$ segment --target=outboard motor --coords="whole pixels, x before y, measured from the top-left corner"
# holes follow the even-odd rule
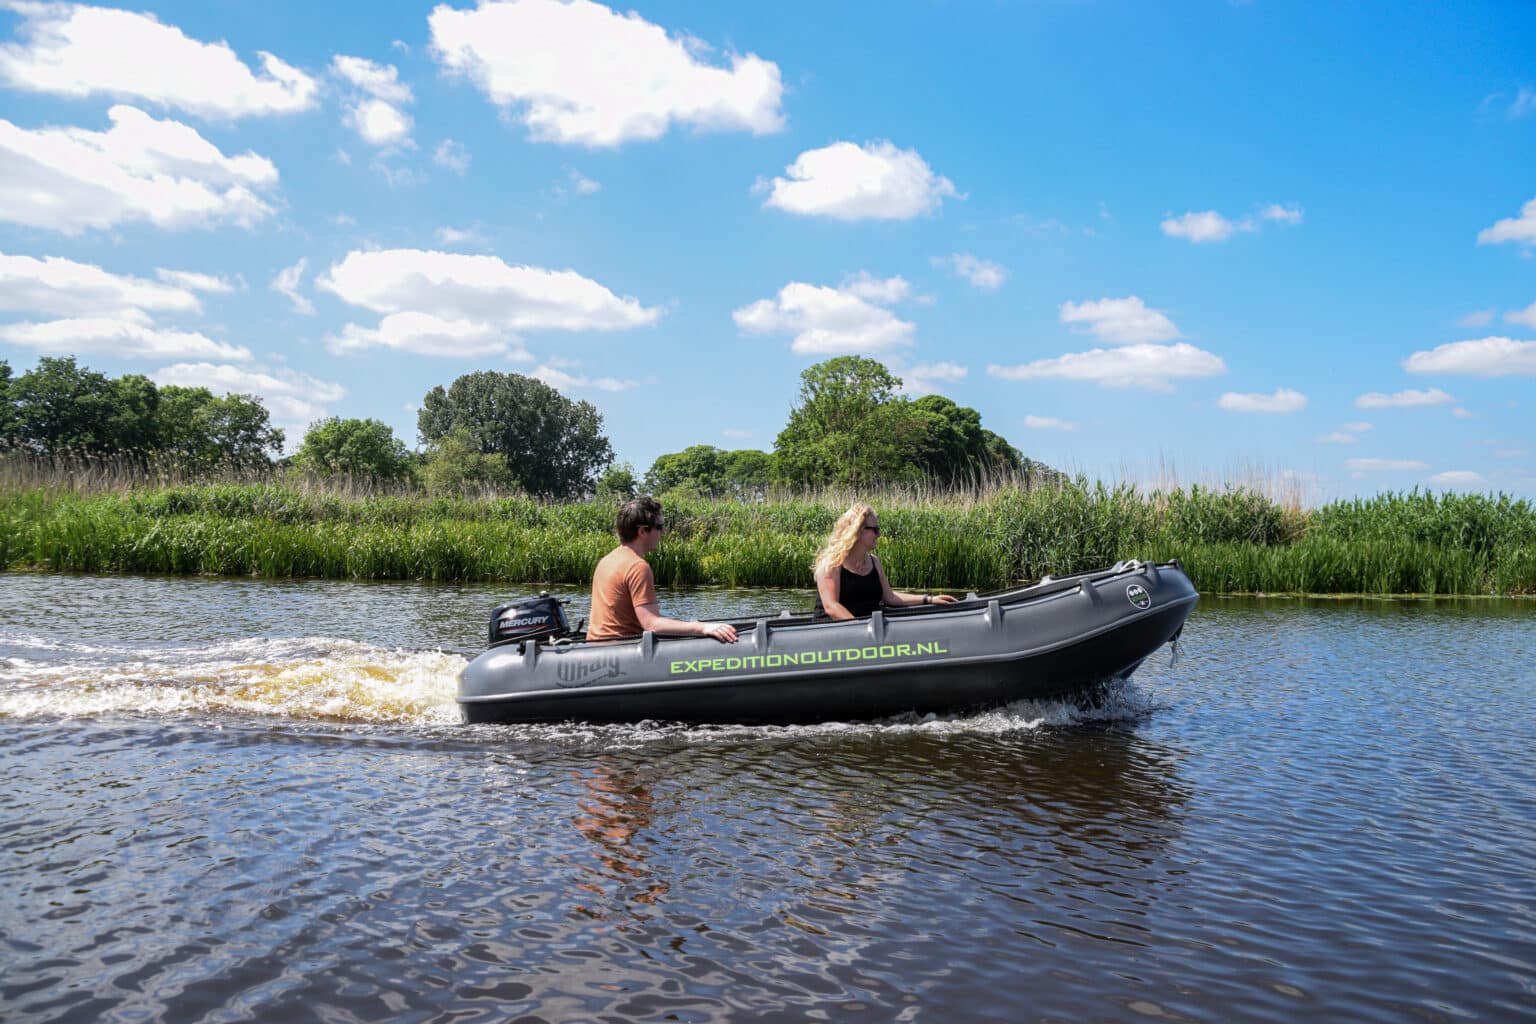
[[[572,634],[563,609],[564,601],[541,591],[538,597],[523,598],[497,607],[492,613],[489,626],[489,645],[494,646],[513,642],[565,637]]]

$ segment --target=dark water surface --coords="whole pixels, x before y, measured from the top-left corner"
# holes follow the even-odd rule
[[[0,1017],[7,1021],[1073,1021],[1508,1020],[1536,1018],[1536,604],[1507,602],[1330,602],[1205,600],[1189,623],[1177,665],[1160,653],[1104,708],[1025,704],[982,716],[796,728],[460,727],[453,682],[504,588],[0,575]],[[669,613],[729,617],[809,605],[808,593],[701,591],[663,596]]]

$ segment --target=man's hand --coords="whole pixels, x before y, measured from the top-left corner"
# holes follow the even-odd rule
[[[738,637],[736,629],[730,623],[701,623],[702,635],[712,637],[722,642],[733,643],[737,642]]]

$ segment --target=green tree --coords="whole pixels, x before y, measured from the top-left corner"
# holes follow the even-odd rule
[[[602,418],[589,402],[573,402],[541,381],[521,375],[483,371],[458,377],[446,390],[439,385],[426,394],[417,420],[422,442],[435,448],[456,431],[462,431],[475,452],[502,458],[512,483],[530,493],[565,498],[592,490],[595,472],[613,461],[612,447],[601,431]]]
[[[802,372],[799,402],[774,444],[778,471],[786,481],[800,485],[842,484],[854,486],[919,478],[924,471],[921,458],[930,424],[921,417],[914,416],[909,403],[896,397],[902,382],[877,361],[857,356],[842,356],[811,366]]]
[[[461,493],[480,490],[507,490],[517,485],[502,456],[479,451],[474,438],[466,428],[459,428],[438,439],[426,456],[419,471],[423,486],[432,494]]]
[[[410,476],[411,454],[387,424],[375,419],[340,418],[334,416],[311,423],[294,458],[294,464],[308,471],[325,475],[343,475],[381,480],[399,480]]]
[[[699,444],[675,453],[663,454],[657,458],[645,476],[645,487],[650,493],[659,494],[681,489],[697,495],[713,495],[725,490],[724,469],[724,452],[714,446]]]
[[[726,452],[723,458],[724,465],[723,472],[725,477],[739,495],[751,495],[761,497],[773,481],[776,467],[774,458],[770,453],[753,449],[742,449]]]
[[[15,406],[11,395],[12,369],[7,361],[0,359],[0,443],[15,443],[17,439],[14,435],[15,419]]]
[[[961,406],[945,396],[926,395],[911,402],[913,409],[928,418],[929,437],[924,454],[924,469],[931,478],[952,485],[973,482],[988,476],[1019,471],[1022,467],[1022,455],[1000,436],[981,427],[981,415],[972,408]]]
[[[269,413],[256,396],[234,394],[218,397],[205,388],[168,385],[159,389],[155,436],[160,450],[177,455],[195,468],[210,469],[223,465],[246,466],[267,464],[282,448],[285,436],[283,430],[271,426]]]
[[[13,406],[14,436],[19,443],[38,451],[51,453],[69,449],[100,452],[118,448],[111,436],[111,421],[115,415],[113,382],[103,374],[79,366],[73,357],[42,357],[36,366],[11,382],[7,390]]]
[[[632,465],[628,462],[611,464],[598,478],[595,491],[595,497],[601,500],[622,502],[635,497],[638,491],[638,482]]]

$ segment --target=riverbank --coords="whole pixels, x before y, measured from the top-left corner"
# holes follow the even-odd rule
[[[981,494],[897,494],[875,497],[885,529],[880,554],[902,588],[993,589],[1011,582],[1093,569],[1127,558],[1181,559],[1202,592],[1515,595],[1536,593],[1536,506],[1505,496],[1393,493],[1306,510],[1281,504],[1252,489],[1179,488],[1156,491],[1078,481],[1058,488],[998,488]],[[13,488],[0,494],[0,569],[304,578],[397,579],[585,584],[596,561],[612,546],[613,500],[552,504],[521,498],[445,498],[334,493],[274,484],[208,484],[92,492],[53,486]],[[664,586],[808,587],[810,561],[847,496],[755,502],[668,497],[668,539],[652,558],[659,582]]]

